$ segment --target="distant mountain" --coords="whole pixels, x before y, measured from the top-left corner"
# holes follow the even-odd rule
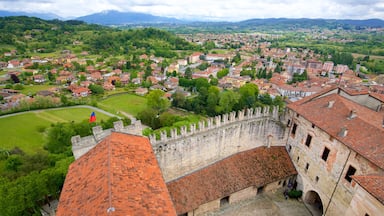
[[[89,15],[76,18],[76,20],[80,20],[89,23],[105,25],[122,25],[131,24],[152,23],[180,23],[183,21],[173,18],[171,18],[156,16],[149,14],[133,12],[121,12],[111,10],[113,11],[106,11]]]
[[[36,17],[41,19],[48,20],[58,19],[62,20],[63,19],[59,16],[55,14],[51,13],[36,13],[20,12],[16,12],[0,10],[0,17],[17,16],[21,16]]]
[[[303,18],[299,19],[277,18],[270,18],[268,19],[253,19],[242,21],[237,23],[238,25],[243,27],[248,26],[280,26],[291,27],[308,28],[312,28],[316,26],[319,27],[334,28],[341,27],[346,28],[351,27],[355,28],[374,27],[384,27],[384,20],[377,19],[357,20],[353,20],[347,19],[343,20],[333,19],[311,19]]]

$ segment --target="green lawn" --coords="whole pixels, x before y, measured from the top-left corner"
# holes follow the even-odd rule
[[[138,116],[136,115],[141,111],[146,108],[146,98],[144,97],[139,96],[130,94],[126,93],[128,94],[122,94],[111,96],[110,97],[99,102],[98,104],[100,108],[112,113],[115,114],[118,112],[125,112],[134,116]]]
[[[0,148],[7,149],[11,149],[17,146],[27,153],[33,153],[44,148],[45,140],[44,133],[39,132],[39,128],[49,127],[52,123],[73,121],[78,122],[89,119],[92,110],[87,108],[64,108],[66,109],[54,110],[49,110],[32,112],[3,118],[0,118],[0,138],[1,136]],[[111,117],[95,111],[97,122],[103,119],[105,120]]]
[[[47,85],[25,85],[23,90],[21,90],[21,94],[22,93],[26,95],[32,95],[40,91],[44,90],[48,90],[48,89],[57,87],[59,86]]]

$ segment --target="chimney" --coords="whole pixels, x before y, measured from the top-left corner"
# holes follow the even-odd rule
[[[348,118],[350,120],[356,117],[357,117],[356,109],[355,111],[354,109],[350,111]]]
[[[341,137],[346,137],[348,132],[348,129],[346,127],[342,127],[341,130],[338,135]]]
[[[328,108],[332,108],[335,102],[336,101],[331,100],[333,101],[329,101],[328,104],[327,108],[328,106]]]

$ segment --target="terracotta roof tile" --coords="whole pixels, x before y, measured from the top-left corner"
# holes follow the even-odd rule
[[[353,180],[354,180],[367,191],[373,196],[379,200],[383,205],[384,203],[384,175],[368,175],[364,176],[352,176]]]
[[[233,193],[252,186],[258,187],[287,177],[297,173],[284,147],[260,147],[255,149],[239,153],[229,157],[205,168],[176,180],[167,183],[168,188],[174,203],[177,213],[180,214],[190,211],[205,203],[227,196]]]
[[[309,100],[305,98],[302,100],[289,104],[288,107],[302,116],[330,135],[346,145],[367,159],[381,168],[384,169],[384,129],[382,125],[383,117],[382,113],[376,112],[364,106],[347,99],[335,93],[321,97],[313,98]],[[348,131],[347,135],[343,137],[339,135],[340,131],[344,126]],[[353,109],[356,113],[356,117],[351,119],[347,117]],[[330,108],[328,106],[329,101],[334,101],[334,105]]]
[[[64,215],[172,215],[176,215],[170,196],[162,176],[161,172],[149,141],[148,138],[120,133],[112,133],[91,150],[77,160],[70,166],[61,195],[57,212],[57,216]]]

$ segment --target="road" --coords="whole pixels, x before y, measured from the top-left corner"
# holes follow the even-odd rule
[[[19,115],[27,113],[34,112],[34,113],[43,111],[48,110],[56,110],[65,109],[82,108],[87,108],[104,114],[109,116],[114,117],[121,118],[121,117],[96,107],[85,105],[79,105],[75,106],[72,106],[55,108],[43,109],[27,111],[15,113],[4,115],[0,116],[0,118],[5,118],[7,117]],[[132,117],[134,117],[126,113],[121,113],[127,117],[131,118],[133,121]]]

